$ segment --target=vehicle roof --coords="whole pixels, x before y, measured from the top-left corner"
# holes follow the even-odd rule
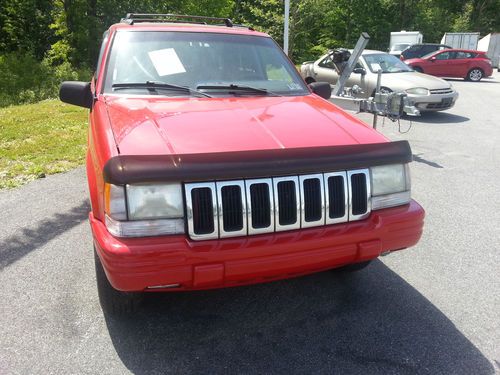
[[[456,52],[468,52],[473,53],[484,54],[487,52],[476,50],[464,49],[460,49],[451,48],[447,49],[438,51],[435,52],[451,51]]]
[[[114,30],[116,31],[120,30],[131,31],[167,31],[188,32],[211,33],[239,34],[244,35],[252,35],[256,36],[269,37],[269,35],[258,31],[252,30],[247,27],[236,26],[230,27],[219,25],[210,25],[189,23],[149,22],[141,22],[133,24],[121,23],[112,24],[109,29],[110,31]]]

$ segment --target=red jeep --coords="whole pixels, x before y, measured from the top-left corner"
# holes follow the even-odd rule
[[[166,22],[166,16],[128,15],[122,22],[111,26],[104,36],[95,76],[91,82],[63,82],[60,91],[61,101],[90,108],[88,137],[87,172],[92,209],[89,215],[95,248],[98,290],[103,309],[112,312],[126,312],[135,308],[143,292],[194,290],[235,286],[276,280],[344,266],[359,269],[380,255],[415,245],[422,234],[424,211],[411,197],[409,167],[413,155],[406,141],[390,142],[382,135],[329,102],[330,88],[329,84],[315,83],[307,86],[279,46],[266,34],[233,24],[229,19],[221,19],[222,25],[209,25],[191,22]]]

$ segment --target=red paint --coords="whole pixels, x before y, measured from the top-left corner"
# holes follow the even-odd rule
[[[375,258],[385,251],[397,250],[417,244],[422,232],[424,211],[415,201],[404,206],[372,212],[367,220],[302,230],[245,237],[193,242],[185,235],[140,238],[118,239],[109,234],[104,224],[104,197],[103,167],[110,158],[119,154],[171,154],[198,153],[375,143],[388,141],[384,136],[327,101],[313,94],[295,97],[174,98],[154,96],[105,95],[101,93],[108,50],[117,29],[211,32],[268,36],[248,29],[191,25],[130,25],[120,24],[110,27],[108,40],[95,83],[96,100],[89,116],[87,170],[92,209],[90,220],[95,245],[109,280],[116,289],[127,291],[145,290],[148,286],[180,284],[181,288],[168,290],[187,290],[224,287],[254,283],[290,277]]]
[[[491,76],[493,73],[493,69],[490,61],[484,53],[486,52],[470,50],[448,49],[438,51],[424,58],[417,58],[405,60],[404,62],[413,68],[418,68],[422,69],[424,73],[442,77],[453,77],[466,78],[471,69],[480,68],[483,72],[485,77]],[[464,57],[467,55],[472,55],[475,57],[459,58],[455,57]],[[455,58],[443,58],[447,56],[453,57]]]
[[[142,290],[149,286],[159,285],[182,284],[179,289],[165,289],[165,291],[215,288],[257,283],[262,281],[286,278],[336,267],[355,262],[377,258],[382,252],[396,250],[415,245],[421,237],[424,221],[424,210],[413,200],[409,205],[371,212],[371,216],[363,221],[285,232],[229,239],[201,241],[195,242],[182,235],[147,238],[121,239],[115,238],[108,233],[103,223],[90,215],[90,220],[96,246],[109,279],[114,287],[122,291]]]

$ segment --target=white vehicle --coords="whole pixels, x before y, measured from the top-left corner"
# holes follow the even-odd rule
[[[364,50],[346,83],[346,87],[359,86],[363,91],[356,96],[362,98],[368,98],[374,96],[377,83],[377,71],[382,70],[381,87],[381,92],[385,93],[396,92],[405,92],[408,96],[409,102],[422,112],[431,111],[442,111],[453,107],[458,97],[458,93],[449,82],[433,76],[417,72],[394,56],[381,51],[369,50]],[[315,82],[328,82],[332,85],[336,83],[339,77],[332,60],[331,53],[324,55],[314,62],[304,62],[301,67],[301,75],[308,84]]]
[[[479,37],[480,33],[478,32],[466,32],[462,33],[445,33],[441,40],[441,44],[445,44],[450,46],[454,49],[458,49],[477,50]]]
[[[500,71],[500,33],[491,33],[480,39],[478,43],[477,50],[486,52],[486,55],[491,59],[493,67],[497,67],[498,71]]]
[[[423,35],[418,31],[403,31],[397,32],[391,32],[389,49],[389,53],[398,57],[402,51],[411,45],[416,44],[422,43],[423,39]]]

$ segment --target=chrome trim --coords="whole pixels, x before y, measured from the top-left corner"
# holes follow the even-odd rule
[[[371,212],[371,178],[370,174],[369,169],[359,169],[357,170],[351,170],[347,171],[348,192],[349,198],[348,202],[349,210],[349,221],[354,221],[361,220],[369,216]],[[351,177],[356,174],[364,174],[366,179],[367,206],[367,210],[364,214],[354,215],[352,212],[352,190]]]
[[[247,236],[247,211],[245,195],[245,185],[243,180],[236,180],[232,181],[216,181],[217,197],[218,216],[219,224],[219,234],[220,238],[234,237],[239,236]],[[237,231],[232,231],[226,232],[224,229],[223,206],[222,197],[222,188],[226,186],[236,186],[240,187],[242,208],[242,229]]]
[[[245,188],[247,205],[247,211],[248,235],[267,233],[274,232],[275,230],[274,224],[275,212],[274,196],[273,189],[273,185],[272,178],[267,178],[263,179],[255,179],[245,180]],[[251,213],[252,213],[251,200],[250,187],[255,184],[267,184],[269,189],[270,209],[270,225],[265,228],[253,228]]]
[[[219,231],[217,203],[216,184],[213,182],[205,182],[203,183],[189,183],[185,184],[186,209],[186,213],[188,228],[188,232],[190,237],[195,240],[216,239],[219,237]],[[198,188],[209,188],[212,194],[214,229],[213,233],[203,234],[195,234],[194,231],[193,215],[192,202],[192,198],[191,191]]]
[[[325,224],[325,191],[323,174],[312,174],[308,175],[303,175],[299,176],[299,180],[300,196],[300,206],[301,204],[300,217],[301,227],[304,228],[318,226]],[[315,221],[306,222],[305,217],[305,206],[304,185],[304,181],[311,179],[317,179],[320,185],[321,203],[321,218]]]
[[[348,221],[349,209],[349,197],[350,195],[348,190],[347,177],[347,172],[343,171],[341,172],[325,173],[324,176],[325,202],[326,202],[325,207],[325,224],[333,224],[340,223]],[[335,177],[339,176],[343,177],[344,197],[344,216],[337,218],[330,218],[329,215],[330,201],[328,185],[328,179],[331,177]]]
[[[300,229],[301,205],[301,199],[299,185],[299,180],[298,176],[288,176],[286,177],[282,177],[272,178],[273,182],[274,197],[275,207],[275,231],[282,231],[289,230]],[[285,225],[280,225],[279,220],[279,206],[278,191],[277,186],[280,182],[284,182],[286,181],[292,181],[295,185],[297,218],[296,222],[291,224]]]

